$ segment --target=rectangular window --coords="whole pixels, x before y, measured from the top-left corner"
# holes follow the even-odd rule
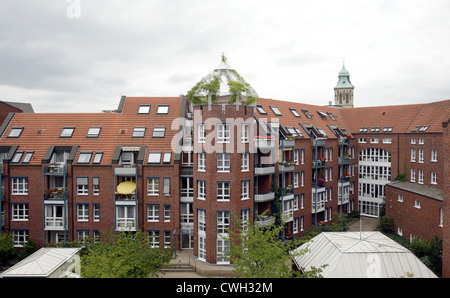
[[[86,136],[88,138],[95,138],[99,137],[99,134],[101,130],[101,127],[90,127]]]
[[[150,222],[159,222],[159,205],[157,204],[149,204],[147,208],[147,221]]]
[[[418,161],[419,163],[423,163],[424,161],[424,150],[422,149],[420,149],[418,150],[419,154]]]
[[[280,116],[282,116],[282,114],[276,106],[270,106],[270,107],[275,115]]]
[[[241,156],[241,170],[242,172],[247,171],[249,171],[249,153],[242,153]]]
[[[71,138],[75,129],[74,127],[64,127],[61,132],[60,137],[63,138]]]
[[[146,128],[144,127],[134,127],[133,133],[132,137],[135,138],[143,138],[145,135]]]
[[[199,234],[203,234],[204,235],[206,231],[206,211],[201,209],[198,209],[198,228]]]
[[[230,126],[231,125],[222,123],[223,124],[217,124],[217,143],[229,143],[230,141]]]
[[[290,110],[295,117],[301,117],[299,113],[297,112],[295,108],[290,108]]]
[[[13,203],[12,206],[12,220],[15,221],[28,221],[29,216],[28,209],[28,204],[24,203]]]
[[[77,221],[81,221],[85,222],[89,220],[89,205],[87,204],[77,204]]]
[[[198,171],[205,171],[206,169],[206,153],[202,152],[203,153],[197,153],[198,161]]]
[[[230,154],[228,153],[217,153],[217,172],[229,172],[230,170]]]
[[[248,123],[243,123],[241,127],[241,142],[243,143],[247,143],[249,142],[250,126]]]
[[[12,194],[15,195],[28,195],[28,178],[26,177],[13,177],[12,180]]]
[[[168,114],[169,112],[169,105],[158,105],[157,114]]]
[[[159,230],[152,230],[148,231],[148,236],[149,244],[150,242],[152,248],[159,248],[160,244],[160,234]]]
[[[170,222],[171,218],[171,206],[169,205],[164,205],[164,222]]]
[[[157,164],[159,164],[161,161],[161,152],[150,152],[149,154],[148,163]]]
[[[117,206],[116,209],[116,222],[117,228],[124,228],[131,229],[135,228],[136,207],[134,206]]]
[[[437,173],[435,172],[431,172],[431,182],[429,183],[433,184],[437,184]]]
[[[411,162],[416,162],[416,149],[412,148],[411,149]]]
[[[138,114],[149,114],[150,110],[150,107],[152,106],[148,105],[140,105],[139,107]]]
[[[267,113],[261,105],[257,105],[256,107],[259,113],[264,115],[268,114]]]
[[[99,195],[100,193],[100,188],[99,177],[93,177],[93,195]]]
[[[414,203],[414,207],[418,209],[422,208],[421,207],[421,204],[419,200],[415,200]]]
[[[411,169],[410,180],[411,182],[415,182],[416,180],[416,173],[415,169]]]
[[[248,180],[243,180],[245,181],[241,181],[241,200],[246,200],[250,198],[250,181]]]
[[[29,231],[27,230],[13,230],[13,237],[14,247],[23,247],[28,241]]]
[[[21,134],[24,128],[22,127],[13,127],[10,132],[8,136],[8,138],[16,138],[20,137]]]
[[[419,184],[423,184],[424,182],[424,171],[422,170],[418,170],[418,182]]]
[[[81,152],[78,159],[77,163],[80,164],[89,164],[92,156],[92,152]]]
[[[165,136],[165,132],[166,128],[164,127],[154,127],[153,133],[153,137],[156,138],[164,138]]]
[[[299,186],[299,172],[294,172],[293,175],[293,186],[294,188],[298,188]]]
[[[433,162],[437,162],[438,157],[438,153],[437,150],[431,150],[431,161]]]
[[[230,199],[230,182],[217,182],[217,201],[229,201]]]
[[[163,191],[165,196],[170,196],[170,178],[164,178],[164,187]]]
[[[402,194],[398,194],[398,198],[397,201],[399,202],[403,202],[403,195]]]
[[[14,155],[11,161],[11,163],[15,163],[13,164],[19,163],[24,153],[25,152],[19,151],[17,151]]]
[[[164,231],[164,248],[170,248],[171,246],[171,236],[170,231]]]
[[[80,195],[88,195],[88,178],[86,177],[78,177],[76,178],[77,184],[77,194]]]
[[[217,211],[217,233],[228,233],[229,227],[230,229],[230,212],[228,211]]]
[[[151,196],[155,196],[159,195],[159,178],[153,177],[155,178],[147,178],[147,195]]]
[[[93,221],[95,222],[99,222],[100,220],[100,204],[93,204]]]
[[[206,139],[206,128],[205,123],[200,123],[197,125],[198,131],[198,143],[204,143]]]
[[[96,152],[94,157],[93,164],[100,164],[103,156],[103,152]]]
[[[198,192],[197,198],[200,199],[205,200],[206,198],[206,181],[204,180],[197,180]]]
[[[392,138],[383,138],[383,144],[391,144],[392,142]]]
[[[23,163],[29,164],[28,163],[30,162],[34,152],[26,152],[25,156],[22,162]]]

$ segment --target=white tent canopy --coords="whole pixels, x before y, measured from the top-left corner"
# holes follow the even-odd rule
[[[302,245],[291,253],[295,264],[301,270],[311,270],[312,267],[319,268],[326,265],[321,274],[324,278],[394,278],[404,277],[427,278],[436,278],[437,276],[420,261],[413,253],[380,232],[323,232],[310,241]],[[307,252],[299,256],[295,256],[296,253],[306,248]]]
[[[66,276],[69,267],[73,265],[76,260],[77,253],[81,248],[42,248],[26,258],[4,272],[0,276],[1,278],[22,277],[40,277],[44,278],[49,277],[61,277]]]

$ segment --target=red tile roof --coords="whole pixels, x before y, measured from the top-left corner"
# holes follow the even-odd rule
[[[54,113],[16,114],[0,140],[0,146],[8,146],[19,145],[18,151],[34,151],[33,157],[30,164],[40,164],[51,145],[60,146],[79,146],[75,162],[78,158],[79,153],[83,151],[104,152],[101,164],[110,164],[117,146],[133,146],[144,145],[148,146],[147,151],[170,151],[172,139],[178,131],[170,129],[174,120],[176,128],[180,116],[181,106],[181,98],[146,97],[130,98],[126,99],[122,113]],[[158,126],[166,127],[165,138],[152,138],[153,128]],[[146,127],[145,138],[132,138],[133,129],[140,126]],[[19,138],[7,138],[12,127],[25,127]],[[86,137],[89,127],[101,127],[99,138],[90,138]],[[76,127],[71,138],[60,138],[63,127]],[[158,104],[170,104],[169,114],[161,115],[156,114]],[[151,104],[150,113],[138,115],[139,104]],[[146,157],[144,163],[148,162]]]

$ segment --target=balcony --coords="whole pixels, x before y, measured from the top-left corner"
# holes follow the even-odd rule
[[[320,158],[316,160],[313,160],[312,166],[314,167],[312,168],[322,168],[326,167],[326,160],[322,158]]]
[[[52,164],[48,164],[44,165],[44,174],[47,175],[52,175],[61,176],[65,175],[66,164],[64,163],[50,163]]]
[[[282,162],[284,163],[279,163],[278,166],[278,171],[281,172],[290,172],[294,171],[294,163],[286,162]]]
[[[350,157],[348,156],[340,156],[338,160],[338,164],[341,165],[349,165],[350,163]]]
[[[64,230],[64,218],[62,217],[46,217],[45,220],[45,230]]]
[[[259,137],[257,136],[255,140],[255,148],[260,149],[271,149],[275,148],[276,139],[273,137]]]
[[[313,139],[313,146],[316,147],[316,146],[318,147],[322,147],[326,146],[326,140],[324,139]]]
[[[260,228],[264,228],[273,225],[275,221],[275,217],[273,216],[263,216],[261,217],[255,221],[255,225]]]
[[[284,139],[280,141],[282,142],[281,143],[280,145],[284,148],[290,148],[294,147],[295,143],[295,140],[293,139]]]
[[[116,224],[116,230],[119,231],[136,231],[136,227],[135,220],[134,218],[127,218],[125,219],[117,219]]]
[[[275,172],[275,165],[273,164],[266,165],[262,164],[259,164],[255,166],[255,170],[254,173],[256,176],[261,175],[265,175],[274,174]]]
[[[66,194],[66,193],[64,190],[60,189],[48,189],[44,191],[44,199],[47,200],[57,200],[61,201],[65,200]]]
[[[275,197],[275,193],[273,191],[269,191],[269,192],[257,194],[254,195],[254,201],[258,203],[260,203],[270,201],[274,199]]]
[[[132,166],[119,166],[114,169],[114,174],[117,176],[136,176],[137,170],[137,168]]]

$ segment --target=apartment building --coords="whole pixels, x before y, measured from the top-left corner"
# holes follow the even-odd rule
[[[239,230],[236,223],[239,218],[243,229],[251,223],[266,227],[280,217],[284,222],[283,239],[303,236],[313,225],[329,225],[342,213],[360,210],[363,215],[378,217],[382,207],[395,221],[399,234],[423,237],[434,234],[445,235],[445,186],[448,182],[442,164],[446,160],[448,136],[444,134],[443,122],[448,121],[450,101],[410,105],[343,109],[336,106],[320,106],[257,97],[257,101],[245,102],[249,96],[256,98],[252,90],[246,94],[234,94],[219,89],[216,94],[201,94],[206,101],[193,101],[189,96],[175,97],[122,97],[117,110],[104,113],[68,114],[9,114],[0,131],[1,180],[3,187],[3,232],[13,233],[16,246],[20,247],[31,237],[41,246],[91,237],[99,237],[104,232],[141,230],[147,232],[154,246],[190,249],[199,260],[213,264],[226,264],[228,230]],[[220,88],[227,87],[224,77],[241,79],[224,61],[207,80],[215,80],[224,74]],[[392,182],[400,175],[406,176],[406,182]],[[426,225],[414,224],[426,220]]]

